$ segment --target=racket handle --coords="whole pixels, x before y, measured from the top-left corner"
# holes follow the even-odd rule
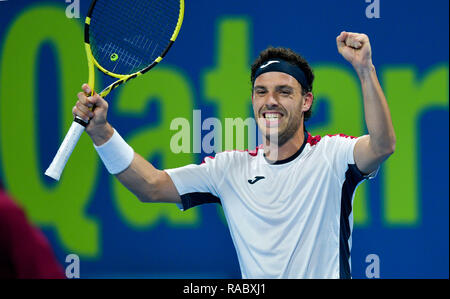
[[[52,162],[44,174],[58,181],[66,164],[85,128],[85,124],[83,120],[76,118],[73,122],[70,128],[58,150]]]

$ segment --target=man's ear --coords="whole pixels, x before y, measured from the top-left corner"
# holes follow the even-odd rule
[[[308,92],[302,97],[304,97],[304,101],[302,109],[303,113],[304,112],[308,111],[311,107],[313,103],[314,97],[312,93],[313,92]]]

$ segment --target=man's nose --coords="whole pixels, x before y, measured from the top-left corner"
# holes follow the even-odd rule
[[[268,108],[277,107],[279,105],[278,101],[273,93],[270,93],[266,99],[265,106]]]

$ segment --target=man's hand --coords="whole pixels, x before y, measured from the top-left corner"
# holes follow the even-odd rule
[[[372,62],[371,48],[368,36],[364,34],[348,32],[343,31],[336,39],[338,51],[348,62],[350,62],[357,72],[359,73],[366,70],[371,70],[374,68]]]
[[[92,139],[95,145],[99,146],[109,140],[113,134],[113,129],[107,121],[107,117],[108,103],[96,93],[91,96],[91,89],[86,83],[82,86],[83,92],[78,93],[78,100],[72,111],[74,117],[78,116],[89,123],[86,128],[86,131]],[[90,110],[94,107],[96,108],[92,111]]]

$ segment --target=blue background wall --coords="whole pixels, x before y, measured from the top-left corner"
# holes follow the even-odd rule
[[[316,69],[314,116],[306,126],[315,134],[342,133],[361,136],[365,131],[359,82],[353,70],[336,51],[335,38],[342,30],[367,33],[371,41],[374,62],[390,106],[398,140],[396,153],[383,166],[377,178],[358,190],[354,208],[355,221],[352,250],[352,268],[354,278],[365,278],[366,255],[376,254],[380,257],[381,278],[415,278],[448,277],[449,254],[448,121],[448,1],[420,1],[380,0],[380,19],[368,19],[365,13],[368,4],[363,0],[342,1],[234,0],[225,1],[187,0],[185,19],[179,38],[161,65],[147,75],[114,91],[108,98],[110,105],[109,120],[136,150],[160,168],[176,167],[201,160],[207,153],[177,155],[170,152],[169,142],[174,132],[168,128],[175,116],[191,120],[193,108],[201,110],[202,118],[251,117],[250,102],[249,66],[258,53],[269,45],[290,47],[305,56]],[[29,1],[11,0],[0,3],[0,177],[6,188],[25,209],[31,220],[42,229],[51,242],[59,260],[64,266],[66,254],[75,253],[81,257],[81,277],[209,277],[232,278],[241,277],[236,254],[220,208],[214,205],[203,206],[184,213],[169,205],[140,203],[108,174],[99,160],[87,135],[83,137],[58,184],[43,175],[70,123],[71,111],[81,84],[88,79],[82,39],[83,22],[90,1],[80,1],[80,19],[65,17],[65,1]],[[107,78],[97,79],[97,91],[108,82]]]

